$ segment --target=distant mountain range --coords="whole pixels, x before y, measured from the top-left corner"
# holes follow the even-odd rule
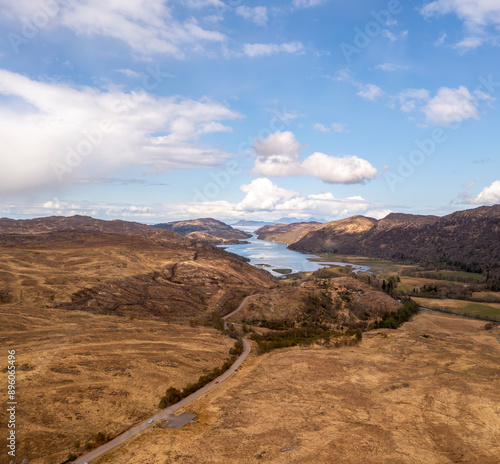
[[[290,218],[282,217],[275,223],[280,224],[290,224],[302,222],[303,223],[308,223],[313,222],[324,223],[328,222],[324,219],[318,219],[311,217],[310,218],[306,220],[302,220],[297,218]]]
[[[38,218],[22,220],[16,220],[8,218],[0,218],[0,237],[4,234],[37,235],[52,233],[69,233],[73,232],[78,234],[93,233],[132,235],[142,234],[151,237],[159,236],[163,238],[167,237],[173,241],[182,241],[186,243],[186,239],[170,233],[161,233],[150,226],[141,223],[118,220],[107,221],[93,218],[88,216],[75,215],[70,217],[56,216]]]
[[[267,225],[273,224],[272,222],[258,221],[245,220],[241,220],[236,223],[232,224],[232,226],[237,227],[242,227],[259,226],[261,227]]]
[[[443,217],[392,213],[380,220],[361,216],[357,216],[324,224],[308,224],[274,225],[262,227],[256,231],[259,238],[287,244],[292,250],[315,253],[334,253],[394,259],[427,265],[447,266],[477,272],[494,271],[500,269],[500,205],[496,205],[457,212]]]
[[[283,217],[276,221],[268,222],[263,221],[241,220],[236,223],[232,224],[232,226],[239,227],[259,226],[262,227],[268,225],[291,224],[299,223],[301,219],[295,218],[285,218]],[[309,223],[313,222],[322,223],[328,222],[324,219],[316,219],[312,217],[303,222]]]

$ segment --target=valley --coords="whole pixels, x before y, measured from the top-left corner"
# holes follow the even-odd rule
[[[198,415],[197,423],[178,431],[154,428],[122,447],[99,459],[96,464],[113,464],[117,462],[145,462],[156,464],[181,462],[214,464],[263,462],[268,463],[327,464],[332,462],[377,464],[398,462],[403,464],[457,462],[480,464],[496,464],[500,450],[499,391],[500,373],[498,367],[500,329],[484,330],[484,323],[443,315],[423,312],[395,331],[384,329],[366,332],[361,343],[353,347],[330,349],[318,346],[289,348],[250,358],[241,371],[212,395],[201,398],[186,409]]]
[[[361,216],[356,216],[319,225],[309,225],[297,224],[273,226],[265,226],[257,230],[258,237],[265,240],[272,240],[287,244],[291,249],[308,253],[329,253],[387,259],[424,266],[431,266],[443,269],[454,269],[470,272],[489,273],[490,278],[499,279],[500,248],[499,244],[500,224],[500,205],[496,205],[458,212],[442,217],[392,213],[380,220]],[[301,232],[293,236],[297,231]]]
[[[498,293],[487,288],[491,277],[366,256],[327,254],[319,255],[316,270],[290,273],[278,279],[265,270],[248,264],[246,258],[169,230],[120,221],[103,221],[80,217],[20,221],[0,220],[1,277],[0,338],[3,347],[17,351],[20,415],[19,451],[34,464],[60,464],[70,462],[163,410],[160,401],[168,390],[192,392],[192,385],[221,367],[234,351],[235,340],[243,337],[251,352],[241,368],[232,368],[224,382],[177,411],[197,414],[196,421],[179,430],[166,429],[155,423],[103,456],[92,460],[92,464],[122,462],[298,462],[418,462],[425,447],[425,462],[494,463],[500,430],[497,411],[499,373],[496,361],[499,350],[500,330],[498,324],[459,318],[423,310],[419,314],[406,298],[411,297],[420,305],[460,313],[476,313],[495,321],[500,312]],[[462,434],[465,417],[470,433]],[[209,459],[201,450],[210,449]]]
[[[249,1],[237,0],[1,0],[0,17],[4,43],[0,50],[0,426],[0,464],[500,464],[500,61],[495,58],[500,42],[500,0],[378,0],[362,1],[302,0]]]
[[[188,324],[173,324],[157,320],[93,314],[88,312],[30,307],[29,311],[25,309],[2,306],[0,310],[0,338],[3,349],[16,349],[18,403],[18,456],[29,457],[32,464],[60,464],[71,455],[88,451],[129,428],[155,411],[161,396],[168,385],[184,385],[201,373],[219,366],[228,355],[233,342],[210,327],[192,327]],[[2,389],[6,391],[6,374],[0,373]],[[2,407],[0,419],[5,424],[6,413]]]

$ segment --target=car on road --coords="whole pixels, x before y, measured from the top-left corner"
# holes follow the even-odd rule
[[[151,419],[147,422],[150,424],[154,422],[154,419]]]
[[[219,382],[220,381],[215,381],[215,384],[218,384]]]

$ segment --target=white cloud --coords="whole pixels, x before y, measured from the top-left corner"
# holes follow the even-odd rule
[[[156,170],[214,166],[231,155],[218,149],[200,145],[198,139],[205,134],[232,130],[221,121],[234,119],[241,116],[222,104],[206,98],[195,100],[179,97],[156,97],[144,92],[126,93],[114,88],[104,91],[86,87],[75,88],[59,83],[38,82],[6,70],[0,70],[0,94],[10,98],[0,106],[0,157],[2,161],[0,176],[0,194],[33,191],[59,184],[57,171],[65,183],[71,183],[82,177],[97,178],[126,165],[137,165]],[[147,82],[151,85],[156,82],[151,74]]]
[[[387,29],[383,29],[381,32],[381,33],[384,37],[388,38],[390,42],[394,42],[397,41],[397,36],[392,32]]]
[[[377,170],[367,161],[358,157],[354,156],[336,157],[317,152],[307,158],[302,164],[306,173],[315,177],[328,183],[340,183],[347,184],[360,183],[366,180],[373,179],[377,174]]]
[[[362,84],[359,86],[360,90],[357,94],[360,97],[369,101],[374,101],[381,97],[385,94],[383,90],[378,86],[373,84]]]
[[[481,191],[477,197],[468,200],[468,203],[472,204],[487,205],[491,205],[500,203],[500,180],[498,180],[493,182],[490,186],[486,187]]]
[[[56,198],[31,206],[8,205],[4,203],[0,204],[0,215],[5,216],[22,216],[35,217],[55,215],[69,216],[77,214],[110,219],[120,219],[151,223],[163,222],[169,220],[205,217],[211,217],[228,220],[233,219],[267,220],[274,221],[282,217],[293,217],[306,220],[312,216],[325,218],[331,220],[343,218],[359,214],[376,217],[390,211],[380,211],[379,206],[369,202],[359,195],[346,198],[337,198],[330,192],[308,195],[282,188],[265,178],[260,178],[239,187],[245,195],[241,202],[233,203],[223,200],[204,201],[204,200],[177,204],[161,203],[143,205],[82,201],[67,201]]]
[[[379,220],[384,218],[391,213],[395,212],[394,211],[390,209],[385,209],[383,210],[372,210],[365,213],[365,216],[373,218]]]
[[[435,41],[434,45],[437,47],[443,45],[447,37],[447,35],[448,34],[444,33]]]
[[[263,139],[256,138],[252,147],[257,155],[253,172],[268,176],[276,176],[278,177],[300,175],[301,171],[299,155],[300,145],[291,131],[280,132],[278,131]]]
[[[321,5],[327,2],[329,0],[293,0],[293,6],[297,8],[309,8]]]
[[[478,90],[470,92],[466,87],[462,86],[455,89],[444,87],[440,88],[433,98],[427,89],[407,89],[394,96],[389,106],[394,107],[397,103],[402,111],[408,113],[419,111],[425,114],[427,122],[438,125],[447,126],[469,119],[479,119],[478,109],[481,101],[494,101],[494,98]]]
[[[299,118],[305,116],[297,110],[289,108],[283,107],[284,108],[279,107],[280,105],[279,101],[274,101],[275,106],[272,108],[264,108],[264,110],[271,114],[271,117],[276,117],[285,124],[287,124]]]
[[[500,29],[500,3],[496,0],[437,0],[426,4],[420,11],[426,17],[430,17],[439,15],[454,14],[464,21],[464,25],[466,32],[466,36],[457,46],[463,49],[471,49],[480,46],[485,40],[488,26],[493,26]]]
[[[395,33],[391,31],[388,29],[383,29],[381,32],[382,35],[387,38],[393,43],[408,36],[408,30],[405,30],[399,33]]]
[[[447,126],[454,123],[469,119],[479,119],[478,112],[478,105],[480,100],[492,100],[492,98],[481,92],[477,91],[471,92],[465,87],[462,86],[456,89],[452,89],[444,87],[439,90],[436,96],[429,101],[424,109],[424,112],[428,121],[437,124]]]
[[[474,49],[480,46],[484,43],[484,38],[477,36],[470,36],[466,37],[456,44],[456,48],[462,50],[466,51],[470,49]]]
[[[397,94],[396,99],[399,103],[402,111],[407,113],[415,111],[423,102],[429,101],[430,97],[430,92],[425,89],[407,89]]]
[[[347,82],[359,89],[357,95],[365,99],[370,101],[374,101],[381,97],[385,95],[385,92],[378,86],[374,84],[366,84],[362,82],[358,81],[351,76],[350,71],[346,69],[342,69],[337,72],[333,78],[334,81]]]
[[[24,215],[34,217],[55,215],[68,216],[79,214],[108,219],[120,219],[151,223],[180,219],[206,217],[213,217],[221,219],[234,219],[267,220],[274,221],[284,216],[307,220],[312,216],[336,219],[364,213],[375,206],[358,196],[342,199],[335,198],[331,193],[327,193],[305,196],[297,192],[281,188],[267,179],[260,178],[239,187],[246,195],[240,203],[233,203],[222,200],[195,202],[191,203],[136,205],[81,201],[64,201],[56,198],[34,206],[0,205],[0,214],[6,216],[20,216]]]
[[[299,193],[281,188],[274,184],[269,179],[263,178],[253,180],[249,185],[242,185],[240,188],[246,195],[242,202],[236,205],[236,209],[238,210],[250,212],[261,211],[273,211],[281,204],[299,196]]]
[[[492,102],[496,99],[479,90],[471,92],[464,86],[455,89],[444,87],[440,88],[433,98],[427,89],[405,89],[395,96],[389,96],[389,107],[394,108],[398,103],[401,110],[408,113],[419,111],[425,114],[428,123],[446,126],[472,118],[479,119],[478,109],[481,102]],[[336,73],[332,79],[336,81],[347,82],[358,88],[357,95],[369,101],[374,101],[386,95],[383,89],[373,84],[365,84],[354,79],[347,69],[343,69]]]
[[[327,183],[342,183],[346,184],[359,183],[374,178],[378,171],[367,161],[355,156],[335,157],[320,153],[315,153],[307,158],[301,163],[300,156],[300,145],[295,136],[291,131],[273,133],[264,139],[256,139],[253,148],[257,155],[254,168],[252,172],[267,176],[277,177],[307,175],[315,177]]]
[[[116,71],[124,75],[131,78],[140,78],[142,75],[139,73],[135,71],[128,69],[119,69]]]
[[[185,4],[189,7],[194,9],[198,9],[206,7],[215,7],[224,8],[227,6],[220,0],[185,0]]]
[[[180,58],[185,56],[185,47],[191,46],[191,51],[196,50],[200,42],[222,42],[227,38],[222,33],[203,29],[192,19],[181,22],[174,18],[170,7],[162,0],[137,0],[117,1],[83,0],[76,2],[69,2],[65,0],[54,0],[45,4],[50,6],[50,26],[66,27],[78,35],[87,36],[106,36],[125,42],[138,56],[147,56],[153,54],[165,54]],[[38,1],[32,0],[19,1],[15,0],[3,0],[2,5],[2,14],[10,19],[22,21],[33,18],[45,10]],[[215,5],[222,3],[217,0],[192,1],[191,6],[201,5],[201,3]]]
[[[293,54],[303,53],[304,47],[302,43],[296,41],[292,42],[284,43],[280,44],[264,43],[244,44],[244,54],[250,57],[269,56],[276,54],[282,53],[286,53]]]
[[[375,66],[375,68],[383,71],[390,72],[392,72],[397,71],[403,69],[408,69],[408,67],[391,63],[384,63],[379,65]]]
[[[335,81],[346,82],[352,83],[354,85],[360,84],[359,83],[355,81],[351,74],[349,70],[344,68],[335,73],[335,75],[331,78]]]
[[[347,126],[346,124],[338,123],[334,122],[328,127],[320,123],[315,123],[313,127],[313,128],[316,132],[323,133],[335,133],[350,132],[347,130]]]
[[[58,215],[59,216],[84,215],[111,219],[120,218],[136,220],[147,220],[157,214],[160,219],[161,215],[158,205],[150,206],[140,205],[112,204],[101,202],[77,201],[67,201],[54,198],[41,204],[27,207],[11,206],[4,206],[0,208],[0,213],[7,214],[38,216]]]
[[[267,179],[261,178],[253,181],[247,185],[243,185],[239,188],[246,193],[245,199],[234,207],[235,212],[251,216],[254,212],[256,218],[275,219],[284,216],[302,218],[306,219],[312,216],[329,218],[346,217],[363,213],[374,206],[359,196],[343,199],[337,199],[330,192],[306,196],[294,191],[281,188]]]
[[[268,23],[268,18],[267,7],[263,6],[253,7],[242,6],[238,6],[235,11],[238,15],[246,19],[251,21],[260,26],[264,26]]]

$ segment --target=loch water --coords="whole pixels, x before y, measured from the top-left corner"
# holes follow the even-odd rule
[[[266,270],[277,276],[282,276],[285,274],[276,272],[276,269],[283,270],[289,270],[293,273],[300,272],[309,272],[330,266],[351,266],[354,272],[365,271],[369,271],[369,267],[346,263],[319,261],[312,261],[312,259],[318,259],[317,255],[303,253],[288,249],[285,244],[261,240],[260,241],[254,233],[251,239],[244,239],[250,243],[235,245],[223,245],[222,247],[228,251],[239,255],[249,259],[251,264]]]

